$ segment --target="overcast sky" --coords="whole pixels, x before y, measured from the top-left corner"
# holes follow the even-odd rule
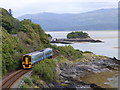
[[[79,13],[95,10],[99,9],[112,8],[117,8],[118,6],[118,1],[120,0],[0,0],[0,7],[4,8],[8,10],[8,9],[12,9],[13,13],[13,16],[17,17],[22,15],[25,14],[31,14],[43,12],[47,12],[60,13]]]

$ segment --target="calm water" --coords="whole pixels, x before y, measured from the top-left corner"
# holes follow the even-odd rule
[[[110,57],[115,57],[119,59],[120,59],[120,57],[118,57],[118,51],[120,48],[118,48],[118,38],[119,38],[118,35],[118,31],[84,31],[87,32],[90,36],[91,38],[101,40],[105,43],[78,43],[70,44],[76,49],[78,49],[84,51],[91,51],[96,54],[98,55],[102,55]],[[66,35],[70,32],[72,31],[54,31],[52,32],[47,32],[45,33],[51,34],[53,38],[66,38]],[[108,78],[109,82],[105,82],[107,83],[113,87],[116,88],[118,88],[118,76],[114,77]],[[61,46],[70,45],[68,44],[57,44],[55,45]],[[112,80],[109,80],[110,79]]]
[[[91,51],[96,54],[99,55],[103,55],[111,57],[115,57],[118,58],[118,47],[117,49],[118,45],[118,31],[83,31],[86,32],[90,35],[91,38],[96,39],[102,40],[104,43],[78,43],[70,44],[76,49],[78,49],[84,51]],[[54,31],[52,32],[47,32],[45,33],[51,34],[53,38],[66,38],[66,35],[70,32],[72,31]],[[60,46],[64,46],[67,44],[56,44],[56,45]]]

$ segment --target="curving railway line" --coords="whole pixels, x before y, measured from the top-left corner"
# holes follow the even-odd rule
[[[1,89],[7,90],[7,88],[10,88],[19,78],[31,70],[26,70],[20,69],[22,70],[19,70],[14,73],[13,73],[7,77],[3,80],[2,85],[0,88]]]
[[[7,89],[12,87],[12,86],[16,81],[20,79],[20,77],[21,77],[30,71],[32,70],[26,70],[22,69],[20,70],[19,70],[13,73],[8,76],[2,81],[2,86],[1,84],[0,89],[7,90]],[[52,58],[54,58],[58,56],[59,55],[59,51],[57,50],[53,50],[53,54]]]
[[[56,57],[60,55],[58,54],[60,54],[58,50],[54,49],[53,50],[53,54],[52,58],[56,58]]]

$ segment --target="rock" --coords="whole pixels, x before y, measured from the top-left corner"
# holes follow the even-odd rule
[[[58,76],[62,71],[60,69],[59,65],[57,63],[56,67],[57,65],[56,69]]]
[[[51,88],[53,88],[55,86],[51,83],[50,83],[47,85]]]
[[[92,90],[107,90],[103,88],[102,88],[99,86],[95,84],[91,84],[90,87],[94,89]]]
[[[113,57],[112,60],[117,60],[116,57]]]
[[[95,84],[88,84],[83,81],[79,78],[86,77],[84,76],[89,75],[95,73],[105,72],[109,72],[113,71],[110,69],[114,69],[114,71],[117,66],[118,65],[115,60],[114,60],[110,58],[105,59],[101,58],[103,59],[99,58],[101,59],[97,58],[99,59],[93,58],[91,58],[90,62],[84,62],[68,63],[60,63],[57,67],[57,69],[56,69],[59,74],[59,78],[60,76],[62,83],[61,81],[59,85],[60,85],[63,89],[64,88],[74,87],[80,89],[78,88],[88,87],[93,89],[94,90],[106,90],[104,89],[99,86]],[[62,86],[60,84],[61,84],[64,86]]]
[[[50,42],[52,43],[56,43],[69,44],[73,44],[73,42],[93,42],[91,43],[95,42],[93,43],[100,42],[104,42],[100,40],[95,40],[91,38],[82,39],[78,38],[80,39],[58,39],[54,40],[54,39]]]

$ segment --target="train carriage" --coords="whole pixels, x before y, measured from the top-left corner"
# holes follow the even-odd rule
[[[46,49],[34,52],[26,54],[22,56],[22,65],[24,69],[31,69],[33,64],[34,64],[42,60],[47,58],[51,58],[53,55],[53,50],[50,48],[46,48]]]
[[[47,58],[51,57],[52,55],[53,57],[53,53],[52,49],[48,48],[43,51],[44,55],[44,59]]]

